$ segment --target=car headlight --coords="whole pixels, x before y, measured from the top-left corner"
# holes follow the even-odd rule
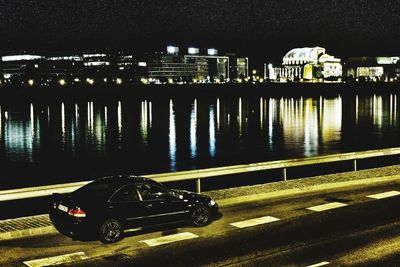
[[[213,206],[217,203],[212,199],[211,199],[209,204],[211,205],[209,206]]]

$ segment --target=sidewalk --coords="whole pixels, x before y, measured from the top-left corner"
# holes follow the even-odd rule
[[[206,192],[206,194],[214,198],[221,207],[246,202],[256,201],[262,199],[274,198],[284,196],[328,190],[360,185],[386,183],[400,180],[400,165],[396,165],[387,167],[335,174],[312,177],[293,180],[289,180],[285,182],[277,182],[259,185],[249,186],[220,190]],[[38,235],[49,233],[55,233],[58,231],[53,227],[48,215],[39,215],[35,216],[4,220],[0,221],[0,240],[8,240],[22,237]]]

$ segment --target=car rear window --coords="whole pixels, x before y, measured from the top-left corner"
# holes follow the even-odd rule
[[[103,198],[108,197],[113,190],[114,186],[111,183],[103,181],[94,181],[80,188],[73,192],[73,195],[80,198],[86,197],[90,197]]]

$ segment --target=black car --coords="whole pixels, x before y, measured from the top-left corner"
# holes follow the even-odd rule
[[[143,227],[179,221],[185,221],[195,226],[206,226],[218,212],[218,205],[210,197],[186,191],[170,189],[159,183],[147,178],[135,176],[114,176],[97,179],[69,194],[53,194],[53,207],[50,213],[50,218],[57,230],[64,234],[77,235],[91,233],[96,234],[103,243],[111,243],[119,241],[123,237],[124,229]]]

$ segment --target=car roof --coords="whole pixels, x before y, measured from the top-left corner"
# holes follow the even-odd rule
[[[140,176],[132,175],[112,175],[114,176],[109,176],[97,178],[95,181],[96,182],[109,184],[111,186],[109,187],[118,188],[126,184],[132,183],[143,182],[152,182],[156,183],[156,182],[148,178]]]
[[[107,196],[115,191],[125,185],[130,184],[141,182],[147,182],[158,183],[148,178],[139,176],[131,175],[112,175],[114,176],[109,176],[97,178],[92,182],[74,191],[74,194],[77,195],[85,194],[89,191],[93,193],[96,191],[98,195],[103,196]]]

